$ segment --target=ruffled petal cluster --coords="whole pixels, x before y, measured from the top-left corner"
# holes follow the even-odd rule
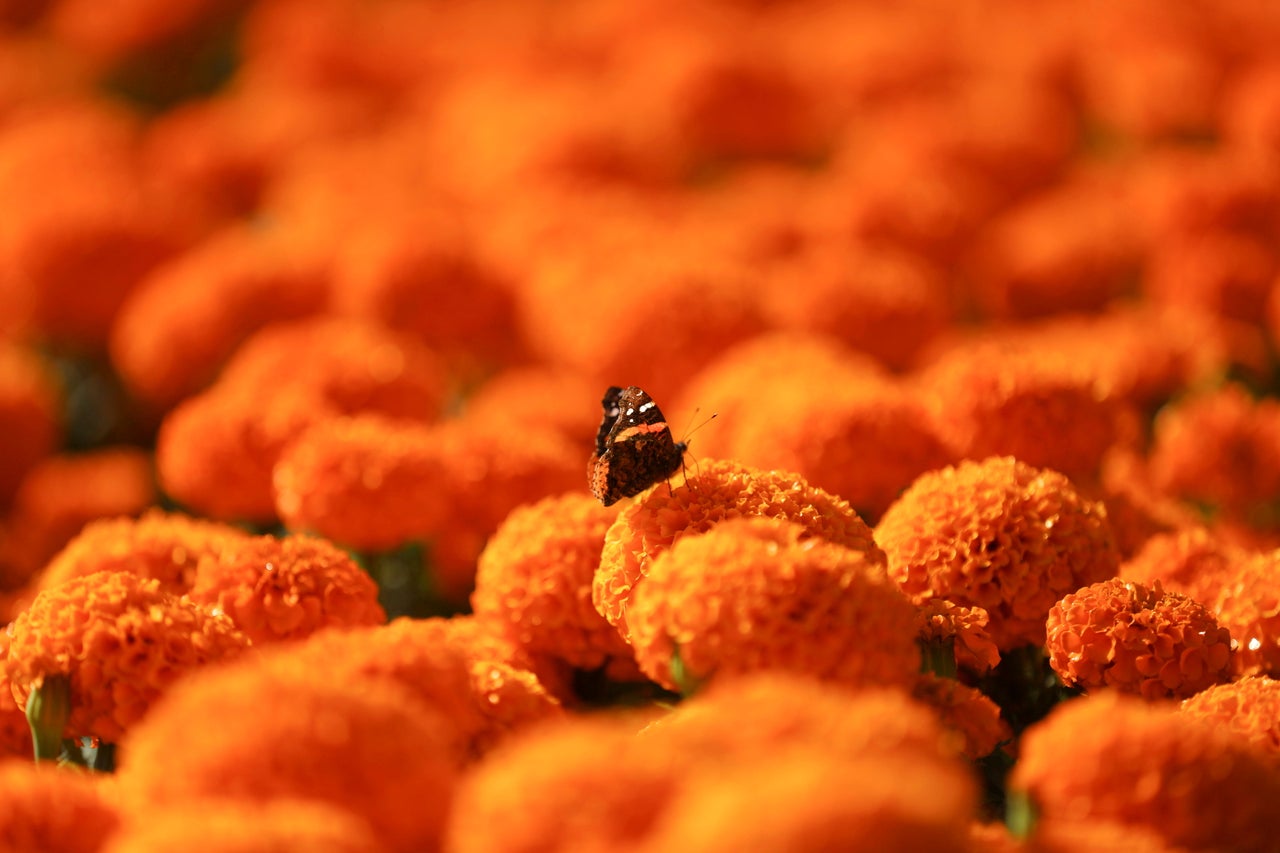
[[[1035,468],[1009,457],[992,457],[980,462],[969,461],[921,476],[885,513],[876,528],[876,540],[888,556],[890,574],[917,603],[940,597],[959,605],[983,607],[990,615],[988,630],[1001,651],[1044,642],[1044,620],[1053,604],[1070,591],[1115,575],[1119,560],[1103,505],[1083,498],[1066,477],[1054,471]]]
[[[164,590],[160,582],[118,572],[99,572],[43,590],[9,627],[9,652],[3,667],[18,705],[24,708],[30,694],[51,677],[64,676],[69,679],[71,712],[66,728],[67,737],[95,737],[113,743],[134,727],[175,681],[193,669],[240,656],[251,643],[228,619]]]
[[[782,669],[855,685],[909,685],[920,668],[916,610],[886,575],[883,565],[867,552],[813,538],[810,528],[784,518],[746,518],[725,520],[703,533],[688,533],[652,560],[646,577],[631,596],[626,618],[640,669],[666,688],[683,690],[707,680],[766,669]]]
[[[546,656],[580,669],[597,669],[611,657],[631,658],[631,649],[591,604],[591,586],[607,531],[619,512],[616,507],[604,508],[589,494],[570,494],[543,500],[514,510],[490,537],[477,563],[476,587],[470,599],[477,618],[497,622],[509,637],[532,656]]]
[[[654,559],[681,537],[706,531],[725,519],[761,517],[790,520],[802,525],[810,536],[866,553],[871,563],[883,560],[869,527],[844,500],[807,483],[802,476],[783,471],[765,471],[727,460],[702,460],[686,475],[683,485],[672,489],[661,483],[641,495],[623,510],[607,533],[600,565],[593,583],[593,603],[606,619],[626,634],[626,613],[634,590],[642,583]]]
[[[1234,647],[1233,672],[1237,675],[1267,674],[1274,677],[1280,675],[1280,564],[1280,550],[1252,555],[1221,575],[1215,595],[1210,605],[1219,622],[1230,631]]]
[[[1165,592],[1158,580],[1151,587],[1117,578],[1084,587],[1055,604],[1048,615],[1046,644],[1050,664],[1064,684],[1089,690],[1111,687],[1149,699],[1188,697],[1230,678],[1232,637],[1203,605],[1184,595]]]
[[[249,661],[204,672],[178,684],[122,744],[117,780],[121,799],[131,813],[142,814],[217,798],[257,805],[277,799],[306,799],[328,804],[368,822],[381,848],[396,853],[437,849],[458,773],[450,748],[452,730],[448,719],[417,701],[405,687],[373,679],[349,681],[330,677],[323,669],[290,674]],[[171,772],[174,744],[182,744],[182,773]]]
[[[987,628],[991,616],[981,607],[963,607],[945,599],[937,598],[923,602],[920,608],[922,621],[921,638],[924,642],[950,644],[954,651],[956,664],[978,673],[988,672],[1000,662],[1000,651],[991,638]]]
[[[1262,751],[1280,759],[1280,681],[1264,676],[1249,676],[1229,683],[1214,686],[1182,701],[1180,709],[1183,714],[1206,722],[1212,725],[1241,735]]]
[[[1150,704],[1114,690],[1064,704],[1023,735],[1019,760],[1010,778],[1011,789],[1026,793],[1044,821],[1080,822],[1111,821],[1144,828],[1159,834],[1166,842],[1192,849],[1214,850],[1227,849],[1249,853],[1273,850],[1280,827],[1280,815],[1272,806],[1280,792],[1280,776],[1272,761],[1234,734],[1177,712],[1173,706]]]
[[[200,560],[194,585],[188,594],[189,600],[225,615],[256,645],[287,640],[300,639],[328,626],[347,627],[382,624],[387,618],[378,600],[378,588],[365,571],[345,552],[324,540],[305,536],[291,536],[280,539],[264,535]]]
[[[1014,740],[1012,729],[1002,717],[999,706],[979,690],[952,679],[925,673],[917,679],[912,695],[935,710],[947,728],[962,735],[964,744],[963,752],[970,760],[979,760]]]

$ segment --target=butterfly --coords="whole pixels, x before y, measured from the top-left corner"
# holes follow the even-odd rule
[[[607,389],[602,403],[604,414],[596,439],[596,448],[588,467],[589,482],[593,495],[606,507],[623,498],[634,496],[656,483],[669,478],[681,467],[687,443],[673,441],[669,427],[657,405],[646,392],[636,386],[621,388],[615,386]]]

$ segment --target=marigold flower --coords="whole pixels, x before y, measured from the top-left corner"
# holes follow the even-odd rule
[[[40,589],[52,588],[70,580],[99,572],[118,572],[144,579],[156,579],[162,588],[175,594],[185,594],[194,582],[196,567],[201,559],[237,546],[249,538],[240,529],[220,523],[152,510],[137,518],[104,519],[87,524],[48,564],[38,580]]]
[[[322,309],[326,284],[316,264],[290,251],[278,234],[258,227],[235,225],[206,238],[203,242],[157,267],[129,294],[111,331],[111,360],[133,395],[160,413],[210,384],[228,357],[253,331],[272,322],[302,316]]]
[[[1010,455],[1032,466],[1048,468],[1073,476],[1089,477],[1097,471],[1107,450],[1131,437],[1132,413],[1123,401],[1111,396],[1096,377],[1083,372],[1078,366],[1048,351],[1012,359],[999,344],[980,341],[946,352],[927,367],[919,377],[923,398],[933,413],[938,434],[959,458],[979,459],[995,455]]]
[[[184,0],[176,3],[136,0],[120,8],[114,15],[105,15],[96,4],[79,0],[56,4],[49,14],[47,24],[60,38],[100,63],[109,64],[130,59],[137,61],[142,53],[168,45],[181,45],[228,24],[240,7],[238,0]]]
[[[624,246],[601,246],[541,263],[528,287],[520,290],[522,327],[533,348],[548,360],[592,377],[603,386],[617,383],[619,376],[646,389],[657,401],[673,397],[683,378],[698,370],[730,346],[764,330],[755,306],[744,296],[754,288],[753,276],[746,264],[727,261],[712,263],[688,246],[673,254],[654,255],[647,244],[634,246],[624,240]],[[664,334],[655,337],[652,330],[661,328]]]
[[[1014,741],[1013,733],[995,702],[978,690],[952,679],[926,673],[918,676],[912,696],[934,708],[947,728],[963,736],[963,753],[972,761],[989,755],[1002,745]]]
[[[421,702],[445,716],[450,724],[450,751],[461,761],[473,761],[511,733],[539,721],[560,716],[560,703],[550,695],[535,675],[505,655],[505,650],[474,630],[473,620],[460,618],[423,620],[400,618],[385,626],[319,632],[301,643],[286,646],[264,659],[264,666],[287,672],[317,672],[336,683],[372,679],[396,682]]]
[[[581,669],[598,669],[611,657],[632,658],[632,650],[592,606],[591,587],[607,531],[619,512],[616,507],[604,508],[591,495],[575,493],[546,499],[514,510],[490,537],[478,561],[475,590],[470,599],[477,618],[493,620],[530,655],[550,657]]]
[[[46,853],[97,853],[120,824],[119,812],[97,776],[71,769],[11,760],[0,761],[0,847],[14,851],[42,851]]]
[[[1086,487],[1088,496],[1101,500],[1106,509],[1119,552],[1125,560],[1132,560],[1151,539],[1172,535],[1181,530],[1197,526],[1201,519],[1192,508],[1157,489],[1151,484],[1144,453],[1134,448],[1116,448],[1104,457],[1098,481]],[[1123,575],[1139,582],[1144,578]],[[1187,592],[1175,586],[1172,591]]]
[[[1169,843],[1154,832],[1143,827],[1107,821],[1070,822],[1041,819],[1035,824],[1031,837],[1024,839],[1015,839],[1004,824],[977,825],[970,831],[972,853],[1075,853],[1086,850],[1096,853],[1187,853],[1186,848]]]
[[[444,463],[431,429],[419,423],[399,422],[375,414],[321,420],[292,441],[282,453],[272,473],[276,508],[287,527],[295,531],[309,531],[358,550],[384,551],[425,537],[429,531],[441,527],[450,509],[442,489]]]
[[[376,413],[395,418],[429,421],[439,416],[445,405],[447,379],[442,361],[421,340],[373,322],[330,316],[321,316],[272,324],[259,329],[236,350],[219,377],[219,385],[233,386],[239,391],[267,396],[284,386],[312,391],[333,408],[345,414]]]
[[[994,668],[1000,661],[1000,653],[987,629],[991,617],[982,607],[962,607],[946,599],[934,598],[920,604],[921,628],[920,639],[927,643],[939,642],[948,643],[953,647],[956,664],[978,673],[984,673]]]
[[[1046,627],[1049,664],[1065,684],[1090,690],[1111,687],[1148,699],[1188,697],[1229,678],[1232,642],[1230,634],[1203,605],[1186,596],[1173,592],[1166,593],[1158,580],[1150,587],[1114,577],[1067,595],[1050,609]]]
[[[763,669],[785,669],[854,685],[910,685],[920,667],[916,610],[888,578],[876,555],[820,540],[810,541],[811,528],[784,518],[728,519],[697,535],[685,535],[653,559],[643,583],[636,586],[628,604],[627,624],[637,660],[643,672],[668,689],[685,690],[708,679]]]
[[[449,720],[418,702],[401,686],[371,679],[345,683],[322,674],[290,674],[251,662],[213,669],[182,680],[121,745],[118,779],[120,795],[131,811],[162,812],[171,805],[193,806],[214,797],[253,804],[295,798],[326,803],[365,820],[383,849],[403,853],[437,850],[458,773],[448,747],[452,736]],[[175,772],[174,744],[182,744],[181,772]]]
[[[1280,676],[1280,550],[1252,555],[1231,567],[1220,577],[1214,600],[1208,603],[1221,624],[1230,631],[1235,652],[1232,664],[1234,673],[1238,676],[1257,674]]]
[[[13,692],[7,676],[4,672],[4,667],[0,664],[0,760],[10,757],[18,757],[30,760],[33,755],[33,743],[30,725],[25,710],[19,707],[13,699]],[[9,638],[7,632],[0,632],[0,662],[4,661],[8,656]]]
[[[162,489],[182,504],[214,518],[239,521],[270,522],[277,516],[271,481],[275,464],[292,441],[309,427],[334,417],[337,412],[313,392],[302,389],[285,389],[270,395],[220,385],[182,402],[165,417],[156,442],[156,462]]]
[[[7,507],[27,472],[41,459],[53,453],[60,441],[61,427],[61,399],[52,371],[32,352],[23,347],[0,338],[0,430],[5,436],[5,453],[0,455],[0,507]]]
[[[22,581],[30,577],[41,568],[89,523],[99,518],[136,515],[157,501],[150,455],[141,449],[115,446],[85,453],[51,456],[34,466],[23,480],[16,496],[10,522],[13,548],[20,553]]]
[[[969,461],[921,476],[886,512],[876,528],[876,540],[887,554],[890,574],[917,603],[943,597],[959,605],[983,607],[990,615],[988,630],[1001,651],[1044,643],[1044,620],[1053,604],[1068,592],[1115,575],[1119,560],[1102,505],[1081,498],[1066,477],[1054,471],[1037,469],[1009,457],[993,457],[979,462]]]
[[[378,598],[378,588],[366,572],[343,551],[325,540],[303,536],[292,536],[281,539],[265,536],[248,540],[214,555],[206,555],[198,564],[195,582],[188,595],[192,601],[226,615],[255,645],[302,638],[328,626],[378,625],[387,620]]]
[[[1261,751],[1274,758],[1280,758],[1280,681],[1264,676],[1247,676],[1236,681],[1211,687],[1182,701],[1180,708],[1181,713],[1242,736]]]
[[[378,853],[382,850],[369,827],[358,817],[341,808],[317,801],[277,799],[256,803],[218,799],[166,805],[163,809],[147,810],[138,815],[127,815],[122,827],[105,844],[101,853],[163,853],[176,850],[199,850],[203,853],[287,853],[292,850],[313,853]]]
[[[880,563],[882,553],[874,541],[871,530],[845,501],[807,483],[802,477],[785,471],[764,471],[731,461],[702,460],[677,489],[659,483],[622,510],[607,534],[600,565],[593,582],[592,597],[596,609],[626,636],[626,613],[633,591],[644,580],[654,559],[681,537],[706,531],[725,519],[761,517],[794,521],[805,527],[810,536],[866,553],[870,562]]]
[[[946,327],[951,317],[946,286],[940,273],[914,255],[887,247],[823,244],[796,257],[785,259],[772,269],[764,295],[766,309],[780,327],[829,335],[895,369],[906,369],[915,361],[923,347]]]
[[[1158,582],[1170,591],[1182,593],[1206,605],[1212,605],[1224,580],[1235,566],[1249,558],[1250,552],[1223,539],[1204,527],[1197,525],[1150,537],[1136,554],[1122,564],[1119,575],[1136,583],[1150,585]]]
[[[0,194],[13,206],[0,233],[0,264],[6,271],[0,282],[0,313],[26,337],[57,341],[74,349],[97,351],[104,346],[116,313],[137,280],[186,241],[184,218],[144,180],[136,160],[134,119],[101,101],[73,100],[29,111],[8,121],[0,145]],[[77,165],[73,172],[64,168],[71,161]]]
[[[600,421],[598,408],[601,392],[599,386],[577,372],[537,366],[508,368],[492,376],[466,398],[464,405],[465,416],[468,420],[493,424],[507,424],[509,428],[520,430],[528,428],[530,407],[521,401],[537,400],[539,424],[553,429],[574,442],[585,442],[597,431]]]
[[[1145,293],[1153,301],[1254,324],[1263,323],[1273,283],[1280,270],[1280,261],[1270,239],[1224,232],[1202,232],[1191,238],[1178,238],[1156,245],[1149,257],[1142,280]]]
[[[1280,63],[1263,60],[1247,64],[1233,74],[1223,95],[1222,114],[1222,132],[1233,148],[1268,157],[1280,144]]]
[[[25,707],[29,695],[51,678],[62,675],[69,679],[71,711],[66,727],[67,737],[97,737],[113,744],[141,719],[172,683],[191,669],[240,655],[251,643],[226,619],[163,590],[160,582],[117,572],[101,572],[45,589],[11,625],[9,651],[3,666],[18,704]]]
[[[1010,778],[1010,788],[1028,795],[1044,820],[1072,823],[1110,821],[1151,830],[1171,844],[1206,850],[1264,851],[1274,849],[1280,818],[1273,806],[1280,791],[1280,776],[1271,762],[1238,736],[1182,715],[1171,706],[1149,704],[1116,691],[1106,691],[1060,705],[1046,719],[1027,730],[1021,741],[1019,761]]]
[[[1280,402],[1271,399],[1253,400],[1239,385],[1227,384],[1216,390],[1185,398],[1163,409],[1154,421],[1152,444],[1148,461],[1151,480],[1158,488],[1177,497],[1214,505],[1231,514],[1244,514],[1253,506],[1271,501],[1280,490]]]

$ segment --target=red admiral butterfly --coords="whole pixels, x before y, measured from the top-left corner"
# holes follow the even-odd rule
[[[602,402],[604,414],[596,439],[596,450],[590,461],[588,470],[592,494],[606,507],[624,497],[631,497],[660,481],[670,478],[682,464],[686,443],[674,441],[663,415],[650,396],[636,385],[625,388],[609,387]]]

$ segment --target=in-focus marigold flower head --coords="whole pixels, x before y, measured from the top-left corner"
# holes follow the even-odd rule
[[[1020,758],[1010,777],[1010,789],[1028,794],[1043,820],[1072,823],[1110,821],[1151,830],[1171,844],[1196,849],[1263,853],[1274,849],[1280,822],[1274,803],[1280,794],[1280,776],[1271,760],[1235,734],[1179,713],[1175,706],[1162,703],[1150,704],[1117,691],[1106,691],[1060,705],[1047,718],[1026,731],[1020,745]]]
[[[644,580],[654,559],[682,536],[704,532],[725,519],[761,517],[790,520],[801,524],[810,536],[865,552],[870,562],[881,562],[882,556],[870,529],[844,500],[807,483],[803,477],[786,471],[765,471],[731,461],[705,459],[697,462],[679,487],[657,484],[623,509],[607,534],[600,565],[593,583],[593,603],[606,619],[626,634],[626,612],[634,589]]]
[[[935,360],[919,376],[921,392],[932,412],[939,435],[959,458],[979,459],[994,455],[1010,455],[1032,466],[1051,468],[1072,476],[1094,476],[1109,448],[1129,441],[1133,430],[1132,411],[1093,376],[1051,350],[1039,353],[1029,350],[1016,358],[999,343],[978,342],[952,349]]]
[[[18,491],[10,520],[11,544],[22,562],[22,580],[27,579],[40,569],[89,523],[98,519],[137,515],[155,502],[157,498],[150,455],[140,448],[109,447],[88,452],[48,457],[29,471]],[[9,587],[15,586],[13,577],[7,577]]]
[[[987,629],[991,617],[984,608],[974,606],[963,607],[945,599],[935,598],[922,603],[920,608],[921,628],[920,639],[926,643],[943,643],[952,645],[957,666],[965,667],[977,673],[984,673],[995,667],[1000,661],[1000,653]]]
[[[292,850],[313,853],[378,853],[383,849],[364,821],[340,807],[313,800],[272,799],[264,802],[241,802],[217,798],[213,798],[149,809],[144,804],[138,814],[127,814],[120,830],[107,841],[100,853],[163,853],[176,850],[199,850],[203,853],[287,853]]]
[[[274,468],[273,481],[277,513],[290,530],[311,532],[358,550],[385,551],[425,537],[428,531],[440,525],[450,510],[442,491],[443,463],[430,428],[421,424],[392,420],[375,414],[331,419],[316,424],[291,442]]]
[[[281,539],[263,535],[203,559],[197,567],[195,584],[187,596],[196,603],[226,615],[255,645],[303,638],[323,628],[382,624],[387,618],[378,600],[378,588],[371,578],[347,553],[324,540],[305,536],[291,536]]]
[[[1220,577],[1214,600],[1209,605],[1222,625],[1230,631],[1235,652],[1232,664],[1236,676],[1260,674],[1280,677],[1280,550],[1253,555],[1230,568]]]
[[[1229,513],[1244,513],[1253,505],[1269,503],[1280,490],[1280,402],[1271,399],[1253,400],[1242,386],[1230,384],[1208,392],[1185,398],[1161,411],[1154,423],[1153,441],[1149,456],[1149,469],[1152,482],[1163,491],[1180,498],[1210,504]]]
[[[99,777],[73,769],[26,761],[6,760],[0,762],[0,848],[13,851],[41,851],[45,853],[98,853],[103,843],[121,824],[121,816]]]
[[[533,723],[561,716],[561,706],[534,674],[506,656],[501,640],[489,641],[472,619],[400,619],[384,626],[319,632],[304,642],[283,648],[266,657],[263,665],[287,673],[315,671],[339,683],[369,680],[391,681],[405,688],[420,703],[443,715],[449,725],[450,751],[460,762],[471,762],[510,734]]]
[[[46,679],[61,675],[69,678],[71,711],[66,729],[67,737],[97,737],[114,744],[137,723],[177,678],[196,668],[236,657],[249,649],[250,641],[227,619],[163,590],[160,582],[117,572],[100,572],[43,590],[9,627],[9,651],[4,667],[18,705],[24,707],[32,691],[40,688]]]
[[[100,572],[118,572],[159,581],[162,588],[175,594],[186,593],[195,581],[196,568],[201,559],[238,546],[249,538],[242,530],[225,524],[152,509],[139,518],[104,519],[90,523],[50,561],[37,581],[40,589],[52,588],[72,579]]]
[[[268,396],[284,386],[307,389],[343,414],[376,413],[395,418],[429,421],[439,416],[446,402],[447,378],[442,361],[422,340],[372,321],[324,315],[264,326],[238,348],[220,375],[219,384],[231,385],[243,391]]]
[[[245,339],[265,324],[302,316],[322,309],[325,280],[316,265],[287,250],[276,229],[236,225],[218,232],[152,270],[131,292],[113,324],[110,345],[112,363],[136,399],[160,413],[212,383],[222,365]]]
[[[133,814],[217,798],[257,804],[286,797],[320,801],[362,818],[374,832],[382,849],[398,853],[437,849],[458,772],[450,751],[451,727],[447,719],[416,701],[404,687],[372,679],[349,681],[332,678],[324,670],[290,674],[250,661],[204,671],[178,684],[120,746],[118,783],[121,800]],[[181,773],[174,773],[174,744],[182,744]]]
[[[0,431],[5,437],[6,452],[0,456],[0,507],[7,506],[27,472],[39,460],[54,452],[61,439],[61,394],[53,373],[31,350],[0,337]]]
[[[794,671],[853,685],[909,685],[920,668],[916,610],[886,575],[883,565],[867,552],[813,538],[809,527],[780,518],[744,518],[725,520],[703,533],[684,536],[654,559],[645,578],[632,594],[626,616],[631,640],[641,670],[668,689],[682,690],[712,678],[767,669]]]
[[[172,498],[202,514],[222,520],[268,522],[277,518],[272,486],[273,467],[292,441],[309,427],[337,414],[322,398],[304,389],[282,389],[272,394],[239,390],[233,386],[218,386],[183,401],[165,417],[157,437],[156,464],[162,488]]]
[[[549,656],[579,669],[596,669],[612,657],[632,658],[632,650],[592,606],[591,587],[606,533],[618,514],[618,507],[603,507],[591,495],[575,493],[546,499],[514,510],[491,536],[479,558],[472,607],[478,618],[495,620],[512,639],[531,655]]]
[[[1065,476],[1052,470],[1037,469],[1009,457],[993,457],[980,462],[969,461],[921,476],[887,511],[876,528],[876,540],[888,556],[890,574],[917,603],[943,597],[959,605],[983,607],[990,615],[989,633],[1001,651],[1044,642],[1044,620],[1055,601],[1084,585],[1115,576],[1119,558],[1102,504],[1083,499]]]
[[[1115,577],[1070,593],[1050,609],[1046,625],[1048,661],[1065,685],[1092,690],[1110,687],[1147,698],[1186,698],[1229,678],[1232,642],[1230,634],[1203,605],[1185,595],[1164,591],[1158,580],[1150,587]]]

